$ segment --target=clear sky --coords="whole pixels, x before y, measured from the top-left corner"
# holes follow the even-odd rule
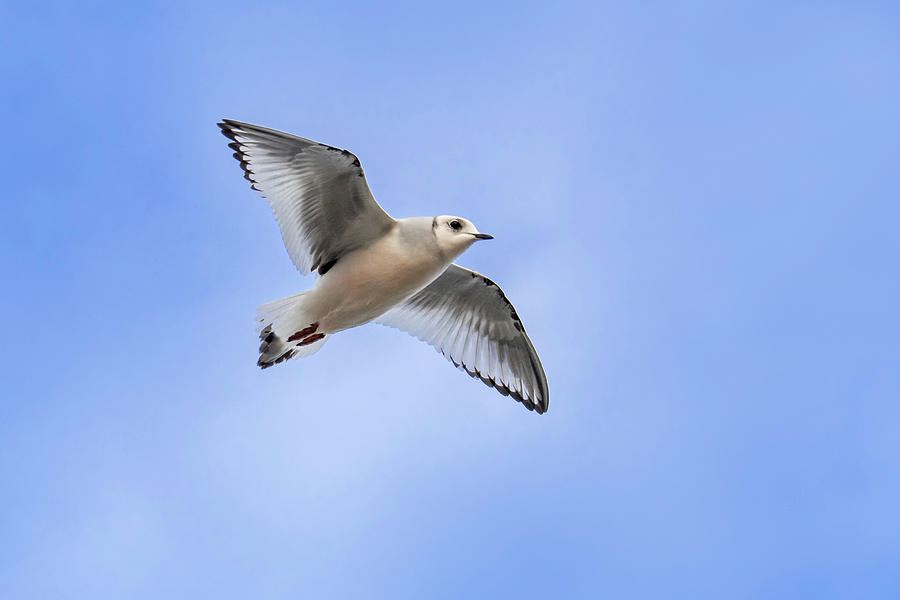
[[[416,3],[1,3],[0,10],[3,215],[0,232],[5,342],[0,350],[0,598],[900,598],[900,202],[900,11],[895,3],[448,3],[443,9]],[[550,383],[550,412],[540,417],[457,371],[429,347],[402,333],[373,324],[337,335],[316,356],[262,372],[256,368],[255,306],[311,286],[293,269],[267,205],[249,189],[214,122],[223,117],[254,122],[351,149],[361,158],[377,200],[394,216],[460,214],[495,236],[459,260],[496,280],[515,304],[542,358]]]

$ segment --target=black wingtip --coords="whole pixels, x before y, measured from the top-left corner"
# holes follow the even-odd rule
[[[227,119],[223,119],[223,121],[217,122],[217,125],[220,129],[222,134],[226,137],[230,139],[234,142],[237,142],[233,124]]]
[[[448,357],[454,365],[465,372],[473,378],[482,381],[485,385],[498,391],[501,395],[510,397],[524,406],[527,410],[536,412],[542,414],[547,411],[548,405],[546,395],[542,398],[537,399],[533,399],[527,395],[498,381],[491,377],[487,377],[481,373],[479,369],[470,370],[465,364],[456,362],[451,355]]]

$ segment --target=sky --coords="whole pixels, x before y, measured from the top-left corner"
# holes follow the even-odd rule
[[[0,114],[4,115],[3,217],[0,221],[0,307],[7,339],[0,352],[0,598],[801,598],[897,598],[900,594],[900,272],[900,169],[900,9],[891,2],[485,3],[1,3],[0,12]],[[360,157],[375,197],[392,216],[460,214],[497,239],[473,247],[458,261],[500,283],[521,317],[549,375],[550,411],[541,417],[459,372],[430,347],[396,330],[371,324],[336,335],[317,355],[260,372],[252,320],[256,306],[312,286],[291,266],[269,208],[248,186],[214,123],[224,117],[257,123],[350,149]]]

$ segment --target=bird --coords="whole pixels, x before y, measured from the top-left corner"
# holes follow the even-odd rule
[[[254,320],[260,340],[258,366],[264,369],[289,360],[313,355],[337,332],[373,322],[403,330],[435,347],[457,367],[541,415],[549,409],[548,381],[538,355],[515,308],[498,285],[484,275],[455,264],[454,260],[477,241],[494,239],[465,218],[447,215],[394,219],[383,210],[371,192],[359,159],[350,151],[272,129],[229,119],[217,122],[252,189],[269,201],[289,256],[301,274],[317,273],[312,289],[259,306]]]

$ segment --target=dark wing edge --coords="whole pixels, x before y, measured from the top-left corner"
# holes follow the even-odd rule
[[[216,123],[224,136],[231,140],[228,145],[252,188],[269,201],[280,227],[287,250],[298,269],[303,273],[315,271],[322,275],[346,253],[364,245],[388,231],[396,223],[377,203],[371,193],[358,157],[349,151],[280,131],[229,119]]]
[[[224,118],[217,124],[224,136],[232,141],[227,145],[234,151],[233,157],[238,161],[246,179],[251,182],[251,188],[258,192],[264,192],[256,186],[260,183],[253,178],[254,173],[251,169],[245,153],[241,148],[241,142],[236,138],[241,132],[255,134],[263,138],[279,139],[283,141],[296,143],[298,151],[308,145],[321,147],[331,151],[341,153],[345,158],[352,159],[351,165],[357,169],[359,177],[366,177],[357,156],[348,150],[335,147],[281,131],[230,119]]]
[[[549,392],[547,379],[539,357],[514,307],[500,287],[490,279],[478,273],[453,264],[431,284],[400,305],[378,318],[376,322],[405,331],[414,337],[431,345],[457,367],[505,396],[509,396],[521,403],[529,410],[542,414],[549,409]],[[466,327],[478,337],[473,359],[472,340],[463,341],[461,353],[456,345],[458,356],[454,356],[451,349],[459,334]],[[514,377],[503,377],[502,371],[513,371],[516,363],[529,372],[516,372]],[[487,366],[474,364],[485,359],[485,347],[495,356],[487,356]],[[442,337],[441,330],[454,332]],[[489,319],[495,323],[485,323]]]

